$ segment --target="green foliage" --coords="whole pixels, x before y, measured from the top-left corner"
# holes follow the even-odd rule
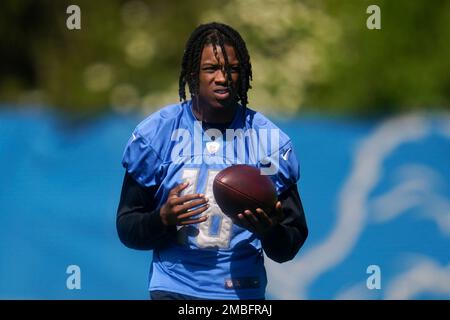
[[[250,105],[266,112],[291,114],[303,111],[325,112],[335,114],[374,115],[420,109],[450,108],[450,1],[432,1],[383,0],[371,1],[354,0],[338,1],[253,0],[207,1],[105,0],[76,2],[81,9],[81,30],[68,30],[66,26],[66,8],[75,2],[46,0],[34,1],[3,0],[0,6],[1,67],[0,82],[0,101],[18,104],[48,104],[65,111],[94,114],[113,108],[124,110],[139,108],[147,112],[178,99],[178,74],[183,48],[190,33],[198,24],[215,20],[228,23],[239,30],[248,44],[254,68],[253,88],[249,96]],[[366,28],[367,6],[375,4],[381,8],[381,30],[370,30]]]
[[[335,17],[340,21],[342,39],[331,47],[323,58],[327,74],[322,81],[309,84],[306,104],[336,113],[347,113],[363,115],[383,114],[422,109],[450,108],[450,1],[435,1],[431,2],[421,1],[390,0],[368,1],[343,1],[338,3],[330,0],[327,4],[326,12],[333,12]],[[382,30],[368,30],[364,22],[369,15],[361,15],[369,5],[375,3],[381,8]]]

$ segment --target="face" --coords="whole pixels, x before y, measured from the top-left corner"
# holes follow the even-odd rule
[[[226,51],[231,73],[231,90],[227,86],[227,74],[224,67],[225,65],[223,54],[220,46],[216,45],[217,57],[214,53],[213,45],[206,45],[202,52],[200,64],[199,79],[199,99],[202,106],[207,108],[218,109],[223,109],[235,104],[237,92],[237,84],[239,77],[239,63],[234,48],[228,45],[224,46]]]

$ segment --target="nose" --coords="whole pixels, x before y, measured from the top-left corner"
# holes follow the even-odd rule
[[[220,83],[221,84],[226,83],[226,71],[222,68],[220,69],[216,70],[215,77],[214,79],[216,83]]]

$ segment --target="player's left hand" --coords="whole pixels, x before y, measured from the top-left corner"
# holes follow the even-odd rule
[[[244,213],[239,213],[235,222],[239,225],[256,234],[259,239],[263,238],[274,226],[278,225],[283,218],[283,214],[281,202],[279,200],[276,204],[274,213],[270,218],[264,210],[257,208],[255,212],[249,210],[245,210]]]

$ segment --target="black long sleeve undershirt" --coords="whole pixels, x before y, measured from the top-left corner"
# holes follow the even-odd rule
[[[303,245],[308,235],[308,230],[303,207],[296,184],[295,184],[279,195],[278,200],[281,201],[284,217],[280,224],[276,226],[261,240],[263,248],[267,256],[273,260],[280,263],[288,261],[293,259]]]
[[[154,208],[153,200],[157,187],[149,188],[142,186],[135,181],[132,176],[126,173],[124,179],[117,213],[116,224],[118,235],[122,243],[128,247],[133,249],[144,250],[152,250],[162,245],[176,235],[176,226],[168,227],[164,225],[161,219],[159,208]]]
[[[116,225],[119,237],[123,244],[130,248],[141,250],[152,250],[162,246],[169,241],[176,237],[176,227],[172,226],[168,227],[164,225],[161,219],[159,208],[154,208],[154,204],[153,200],[157,187],[150,188],[144,187],[139,184],[127,173],[125,173],[117,214]],[[283,208],[284,218],[279,225],[275,227],[261,240],[263,248],[267,256],[273,260],[280,263],[293,259],[307,238],[308,230],[302,204],[298,193],[297,186],[293,185],[279,196]]]

